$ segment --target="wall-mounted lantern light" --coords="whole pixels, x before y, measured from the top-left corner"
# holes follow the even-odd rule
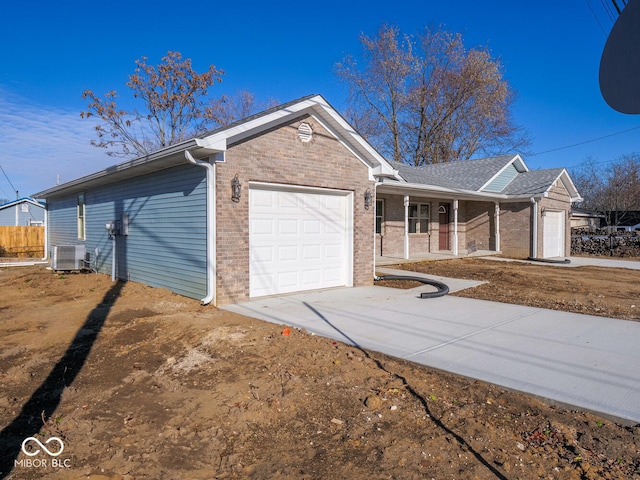
[[[370,207],[372,203],[372,196],[371,191],[369,188],[365,191],[364,196],[364,206],[367,211]]]
[[[232,201],[236,203],[240,201],[241,191],[241,184],[238,178],[238,174],[236,174],[232,180],[231,182],[232,192]]]

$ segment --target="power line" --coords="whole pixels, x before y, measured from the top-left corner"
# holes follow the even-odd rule
[[[615,16],[608,1],[609,0],[600,0],[600,2],[606,13],[613,25],[614,22],[615,24]]]
[[[0,164],[0,171],[1,169],[3,173],[8,182],[11,186],[13,190],[16,194],[16,199],[18,199],[18,189],[17,191],[7,175],[2,166]]]
[[[605,36],[606,38],[607,34],[607,33],[595,12],[589,0],[585,0],[586,3],[593,16],[602,32]]]
[[[544,154],[566,149],[572,148],[578,146],[608,138],[615,136],[635,130],[640,129],[640,125],[629,129],[617,132],[600,137],[588,140],[574,144],[560,147],[545,151],[534,153],[527,156],[531,157]]]

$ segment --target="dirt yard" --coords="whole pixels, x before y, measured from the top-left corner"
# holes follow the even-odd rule
[[[626,427],[587,413],[554,408],[531,397],[366,351],[282,325],[270,324],[228,313],[167,292],[132,283],[112,283],[107,276],[91,274],[56,274],[41,267],[0,268],[0,479],[225,479],[229,478],[288,479],[640,479],[640,426]],[[568,309],[639,320],[636,303],[640,296],[640,271],[555,268],[472,260],[425,264],[416,268],[453,277],[466,276],[490,280],[490,284],[460,294],[500,300],[519,299],[541,307]]]

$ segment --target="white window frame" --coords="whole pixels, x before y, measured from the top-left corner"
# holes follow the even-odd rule
[[[385,206],[384,199],[376,199],[375,208],[376,206],[375,213],[375,234],[382,234],[384,226],[384,208]]]
[[[84,193],[77,195],[77,232],[79,240],[86,240],[86,207],[85,194]]]
[[[424,234],[429,232],[430,226],[430,203],[412,203],[409,204],[408,233],[413,234]],[[426,208],[426,215],[423,211],[423,207]],[[412,209],[414,209],[415,214],[412,215]]]

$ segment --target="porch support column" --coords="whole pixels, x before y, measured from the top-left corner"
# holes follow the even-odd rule
[[[537,258],[538,250],[537,246],[538,228],[538,201],[535,197],[531,197],[532,207],[533,210],[532,215],[533,219],[532,220],[531,245],[531,258]]]
[[[409,227],[408,229],[409,221],[409,196],[405,194],[404,199],[404,258],[409,260]]]
[[[501,251],[500,238],[500,205],[497,201],[495,204],[494,218],[495,220],[495,251],[497,252]]]
[[[457,256],[459,252],[458,245],[458,203],[459,203],[457,199],[454,199],[453,205],[454,213],[454,224],[453,247],[453,256]]]

